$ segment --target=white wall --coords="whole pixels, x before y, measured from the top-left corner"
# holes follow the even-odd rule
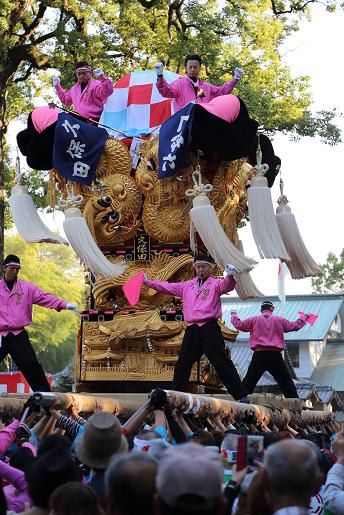
[[[321,342],[317,341],[310,341],[308,342],[300,342],[299,353],[299,367],[294,369],[297,377],[302,378],[309,379],[312,373],[320,358],[322,352],[325,346],[325,341]]]

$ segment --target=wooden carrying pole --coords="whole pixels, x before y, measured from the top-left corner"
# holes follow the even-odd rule
[[[261,402],[261,404],[246,404],[220,397],[190,394],[165,389],[170,407],[184,414],[191,414],[202,419],[211,418],[219,421],[226,429],[235,424],[242,423],[248,425],[254,431],[267,432],[273,430],[287,430],[296,435],[299,429],[309,429],[313,432],[325,427],[336,430],[335,413],[328,411],[316,411],[304,409],[304,402],[297,399],[285,399],[269,394],[253,394],[251,401]],[[128,417],[139,410],[148,406],[149,396],[137,394],[116,394],[103,396],[97,395],[53,392],[42,393],[41,407],[66,410],[76,405],[79,412],[90,413],[97,411],[103,411],[112,413],[118,416]],[[0,417],[20,417],[25,403],[29,395],[9,395],[0,397]]]

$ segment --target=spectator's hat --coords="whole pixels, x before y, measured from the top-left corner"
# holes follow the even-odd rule
[[[158,493],[163,502],[172,507],[178,508],[183,506],[183,498],[191,499],[200,506],[200,513],[206,508],[210,509],[222,497],[223,467],[219,453],[217,454],[203,446],[195,443],[181,444],[175,448],[166,450],[163,454],[160,461],[156,482]]]
[[[92,415],[86,422],[84,426],[84,432],[77,438],[75,449],[78,459],[84,464],[95,469],[106,469],[110,460],[112,455],[128,451],[128,444],[126,439],[122,434],[121,424],[116,416],[110,413],[104,412],[100,412]]]
[[[267,300],[265,301],[263,301],[261,305],[261,310],[271,310],[271,308],[275,308],[274,304],[271,301]]]
[[[210,265],[214,264],[214,261],[212,257],[208,255],[199,253],[194,255],[194,264],[203,263],[210,264]]]
[[[9,254],[4,260],[3,265],[4,269],[6,266],[15,266],[19,268],[21,267],[20,260],[18,256],[11,254]]]

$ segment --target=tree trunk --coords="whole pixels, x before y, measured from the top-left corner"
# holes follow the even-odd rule
[[[5,190],[4,191],[5,185],[5,154],[4,156],[5,139],[7,128],[5,118],[6,102],[4,89],[0,87],[0,270],[2,270],[2,266],[4,257],[4,232],[5,218],[4,214],[5,208],[4,196]]]

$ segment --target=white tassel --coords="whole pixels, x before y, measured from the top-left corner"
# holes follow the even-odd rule
[[[249,272],[245,272],[239,275],[238,274],[238,279],[236,284],[235,289],[240,299],[244,300],[256,298],[260,298],[264,296],[257,288],[253,281]],[[243,246],[241,240],[239,240],[237,245],[240,251],[243,253]]]
[[[69,245],[65,239],[51,231],[43,222],[39,216],[36,208],[31,197],[28,193],[27,187],[21,184],[17,184],[13,187],[9,201],[10,210],[16,228],[21,237],[26,241],[32,243],[45,242]]]
[[[192,220],[190,220],[190,246],[191,250],[193,253],[194,254],[198,253],[198,249],[197,242],[196,234],[197,232]]]
[[[213,258],[220,268],[224,268],[226,264],[230,263],[234,265],[238,273],[240,273],[251,270],[256,263],[253,259],[248,258],[241,253],[229,239],[223,229],[218,219],[215,209],[210,203],[209,199],[206,195],[212,188],[210,184],[204,185],[201,180],[201,174],[198,167],[193,174],[195,187],[186,191],[186,196],[194,196],[193,203],[193,207],[190,211],[190,215],[191,223],[196,229],[209,253]]]
[[[19,154],[17,148],[15,186],[12,188],[11,195],[9,199],[9,204],[13,220],[17,230],[21,237],[26,241],[31,243],[44,242],[69,245],[65,239],[51,231],[43,222],[39,216],[36,208],[26,186],[23,184],[24,180],[21,171]]]
[[[258,174],[251,179],[250,187],[248,190],[248,206],[249,216],[252,233],[260,255],[263,258],[278,258],[284,261],[288,260],[289,257],[280,234],[274,213],[271,195],[267,180],[264,175],[268,169],[268,165],[261,163],[262,153],[258,144],[257,153],[257,164],[254,168]]]
[[[319,276],[323,273],[321,269],[317,264],[309,253],[303,241],[297,225],[295,217],[291,211],[290,207],[287,205],[288,201],[287,197],[283,193],[283,182],[280,178],[281,195],[278,201],[279,205],[276,211],[276,218],[280,233],[291,259],[286,264],[293,279],[302,279],[302,278]]]
[[[97,245],[79,208],[72,207],[65,210],[65,219],[63,223],[64,231],[71,246],[77,255],[87,268],[96,275],[99,275],[108,278],[119,276],[125,271],[126,267],[125,263],[112,264],[103,254]]]

